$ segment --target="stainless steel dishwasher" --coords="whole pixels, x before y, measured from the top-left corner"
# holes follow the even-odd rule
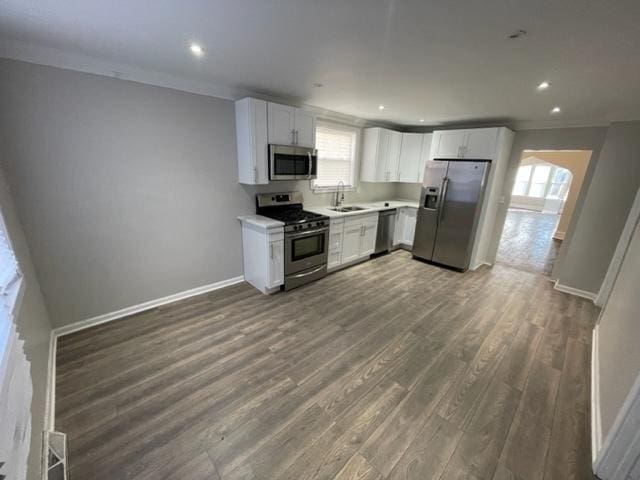
[[[376,244],[374,254],[378,254],[387,251],[387,252],[391,250],[393,243],[393,238],[395,229],[396,213],[396,209],[391,209],[387,210],[379,211],[378,227],[377,231]]]

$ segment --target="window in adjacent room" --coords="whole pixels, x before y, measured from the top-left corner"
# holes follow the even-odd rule
[[[347,190],[355,187],[355,169],[357,150],[358,129],[337,124],[323,123],[319,122],[316,128],[316,147],[318,151],[318,167],[317,178],[313,182],[313,190],[335,190],[341,181]]]
[[[0,377],[2,373],[2,361],[10,339],[10,335],[13,325],[13,313],[19,296],[20,284],[22,276],[8,236],[4,221],[0,212]]]

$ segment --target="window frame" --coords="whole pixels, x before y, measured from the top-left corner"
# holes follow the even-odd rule
[[[318,119],[316,123],[316,139],[317,137],[317,129],[323,127],[347,132],[355,134],[355,138],[353,148],[353,157],[351,161],[351,173],[352,185],[345,185],[344,191],[358,191],[358,186],[360,159],[361,128],[332,121]],[[316,180],[310,180],[311,190],[315,193],[335,193],[338,189],[338,185],[323,186],[316,184]],[[318,153],[318,169],[319,171],[321,159]],[[341,187],[339,191],[343,191]]]

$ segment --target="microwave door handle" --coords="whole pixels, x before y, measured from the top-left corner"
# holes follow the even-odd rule
[[[313,166],[313,162],[311,152],[307,152],[308,158],[308,178],[311,179],[313,175],[312,172]]]

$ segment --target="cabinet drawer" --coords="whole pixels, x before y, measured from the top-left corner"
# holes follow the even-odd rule
[[[328,255],[327,266],[330,269],[341,265],[341,256],[342,252],[340,250],[338,251],[332,252],[330,251]]]
[[[345,228],[348,228],[354,225],[360,225],[366,223],[377,222],[378,216],[378,212],[374,212],[376,213],[371,213],[359,215],[351,216],[345,219]]]
[[[268,233],[268,241],[271,242],[284,240],[284,233],[283,229],[279,229],[275,230],[269,230]]]

